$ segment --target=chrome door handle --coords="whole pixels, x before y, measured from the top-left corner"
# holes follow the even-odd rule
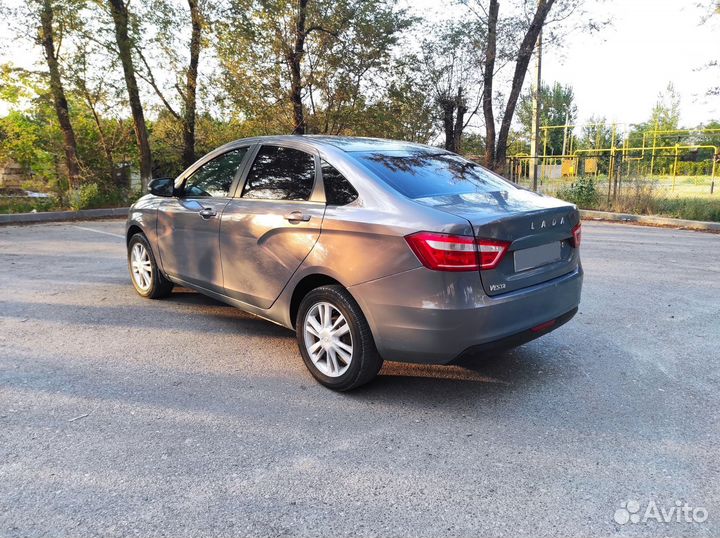
[[[303,214],[301,211],[293,211],[288,214],[286,214],[284,218],[291,222],[306,222],[310,220],[312,216]]]
[[[197,213],[204,219],[208,219],[213,217],[217,215],[217,213],[214,209],[210,208],[205,208],[201,210]]]

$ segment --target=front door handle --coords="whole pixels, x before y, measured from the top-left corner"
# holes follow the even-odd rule
[[[209,208],[204,208],[197,213],[204,219],[208,219],[216,216],[217,212],[212,208],[207,207]]]
[[[285,215],[285,219],[291,222],[306,222],[311,219],[311,215],[306,215],[301,212],[296,210],[289,213]]]

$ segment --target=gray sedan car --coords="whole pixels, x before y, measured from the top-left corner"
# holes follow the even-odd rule
[[[455,154],[423,145],[376,139],[317,136],[276,136],[244,139],[229,143],[206,155],[177,178],[153,180],[149,193],[132,205],[127,224],[128,261],[133,284],[140,295],[150,298],[166,297],[177,283],[296,331],[300,352],[307,367],[319,382],[335,390],[349,390],[373,379],[385,360],[446,364],[502,347],[518,345],[557,328],[576,314],[583,276],[579,257],[580,231],[579,213],[574,205],[530,192]]]

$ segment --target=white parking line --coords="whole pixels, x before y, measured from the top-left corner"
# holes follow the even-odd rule
[[[72,227],[87,231],[108,235],[119,238],[123,239],[126,238],[122,235],[95,229],[74,225],[69,225],[72,226]]]

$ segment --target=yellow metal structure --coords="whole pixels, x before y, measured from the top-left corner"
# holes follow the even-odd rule
[[[543,144],[542,155],[538,156],[541,179],[548,177],[547,169],[550,163],[561,162],[561,176],[574,176],[580,169],[579,157],[585,157],[584,172],[588,174],[598,174],[598,156],[609,155],[609,169],[614,171],[618,156],[622,157],[622,162],[642,161],[648,152],[650,156],[649,176],[653,175],[658,152],[672,152],[673,159],[672,175],[677,177],[679,158],[683,152],[705,149],[713,150],[711,178],[716,178],[718,160],[720,159],[720,151],[718,146],[705,144],[680,144],[668,145],[658,144],[658,139],[667,136],[720,133],[720,128],[661,130],[657,128],[643,131],[641,146],[632,146],[628,136],[622,137],[622,143],[617,146],[620,133],[618,124],[612,123],[611,128],[611,138],[610,147],[599,147],[599,129],[596,135],[596,147],[588,149],[574,149],[574,137],[566,135],[578,126],[572,124],[541,127]],[[550,130],[563,129],[565,136],[564,145],[567,151],[561,155],[547,154]],[[527,154],[519,153],[512,157],[521,160],[530,158]],[[597,123],[585,125],[589,127],[602,127],[606,124]]]

